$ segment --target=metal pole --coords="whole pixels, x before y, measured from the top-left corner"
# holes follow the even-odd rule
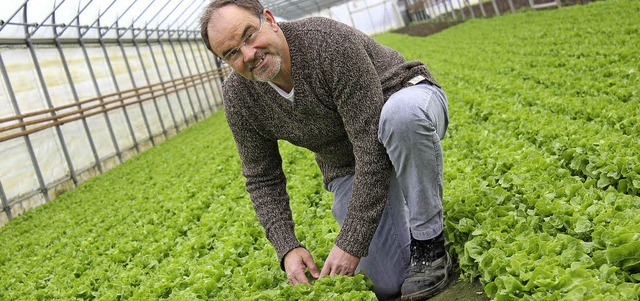
[[[73,22],[77,20],[79,24],[79,19],[80,15],[93,1],[94,0],[89,0],[86,4],[81,10],[79,9],[77,14],[76,15],[69,23],[70,24],[75,23]],[[60,33],[60,35],[64,33],[69,26],[70,25],[65,25]],[[80,3],[78,3],[79,5],[80,7]]]
[[[147,35],[146,43],[148,46],[157,74],[158,78],[160,82],[164,82],[155,55],[155,53]],[[170,114],[173,124],[174,129],[178,132],[180,131],[173,111],[171,107],[168,95],[165,95],[164,97],[166,101],[166,104]],[[164,90],[165,88],[164,83],[163,85],[162,84]]]
[[[105,13],[109,11],[110,8],[114,5],[117,0],[113,0],[109,6],[101,13],[99,15],[93,23],[86,28],[85,33],[81,32],[81,27],[78,27],[79,38],[82,39],[84,36],[89,30],[89,29],[93,29],[96,24],[98,24],[98,30],[100,30],[100,19]],[[127,12],[135,2],[136,1],[132,1],[130,5],[123,13],[123,14]],[[63,32],[67,29],[65,28],[64,27]],[[79,17],[78,19],[78,26],[79,24]],[[60,36],[62,33],[61,31]]]
[[[184,73],[181,66],[180,61],[177,54],[174,46],[171,40],[167,40],[171,48],[174,55],[174,58],[178,68],[178,72],[179,72],[181,78],[185,78]],[[190,89],[187,88],[185,92],[186,92],[190,107],[191,107],[195,121],[198,122],[199,120],[198,114],[193,104],[193,100],[191,96]]]
[[[457,21],[457,17],[453,8],[453,6],[451,2],[451,0],[444,0],[443,2],[445,6],[445,11],[446,9],[448,15],[449,11],[449,7],[451,9],[451,13],[453,20]],[[448,2],[448,6],[447,4]]]
[[[214,67],[219,70],[221,68],[215,64],[215,63],[211,61],[213,56],[209,54],[208,50],[205,47],[203,43],[198,43],[197,46],[198,49],[201,54],[201,56],[204,49],[204,54],[203,58],[206,57],[209,62],[209,68],[205,68],[208,69]],[[220,105],[217,100],[219,99],[222,100],[222,87],[221,89],[222,81],[222,75],[218,80],[214,80],[215,85],[215,89],[218,93],[218,97],[214,97],[214,103],[216,107],[216,111]]]
[[[467,19],[466,18],[466,16],[464,12],[464,7],[460,2],[460,0],[456,0],[456,1],[458,4],[458,9],[461,15],[463,20]]]
[[[175,55],[176,61],[178,64],[181,76],[184,77],[182,70],[181,65],[177,56],[177,53],[171,40],[171,36],[173,33],[180,32],[179,30],[174,30],[172,33],[171,27],[194,5],[188,5],[187,8],[182,11],[168,26],[169,37],[168,35],[169,42]],[[188,72],[191,76],[193,74],[188,60],[186,54],[186,52],[180,40],[180,35],[178,35],[178,42],[183,55],[184,61],[187,67]],[[200,95],[197,90],[195,86],[193,88],[201,113],[204,119],[206,116],[205,111],[202,105],[202,101]],[[175,12],[179,5],[177,5],[158,25],[162,24],[166,20]],[[197,121],[197,114],[195,114],[196,119]],[[181,24],[182,26],[186,21]],[[189,91],[187,88],[187,94]],[[193,1],[190,3],[193,4]],[[204,89],[204,82],[203,87]]]
[[[96,166],[98,166],[100,173],[104,172],[103,171],[97,150],[90,131],[88,125],[87,121],[84,117],[82,120],[84,130],[88,140],[94,159]],[[73,96],[75,101],[78,102],[80,101],[76,90],[74,84],[67,62],[62,49],[59,43],[57,43],[57,46],[63,65],[71,90]],[[75,178],[74,177],[74,183],[77,187],[77,183]],[[80,105],[78,105],[78,109],[82,109]],[[81,115],[85,115],[82,112]]]
[[[188,31],[189,28],[199,28],[199,11],[207,2],[207,0],[203,0],[200,4],[193,6],[196,8],[191,14],[192,17],[189,19],[190,18],[184,19],[186,20],[177,27],[178,28],[185,28],[185,31]],[[189,22],[186,22],[190,20],[193,20],[189,23],[190,25],[188,26],[184,26]]]
[[[193,58],[193,61],[196,67],[197,74],[198,73],[203,75],[203,71],[200,70],[200,66],[201,61],[198,60],[193,49],[192,44],[194,42],[191,42],[187,40],[187,44]],[[213,107],[210,101],[213,98],[209,95],[205,81],[204,80],[200,83],[202,84],[205,100],[209,109],[209,113],[212,114],[214,111]],[[210,89],[211,95],[213,95],[213,91],[211,90]],[[210,84],[210,79],[206,81]],[[186,53],[185,56],[186,58]]]
[[[182,52],[185,64],[189,75],[193,75],[194,74],[191,69],[186,53],[186,52],[180,39],[178,39],[178,43]],[[195,86],[193,87],[195,95],[198,101],[198,104],[202,113],[204,119],[206,115],[205,110],[202,104],[202,101],[200,93],[198,93],[197,89]],[[204,90],[205,89],[204,82],[202,82],[202,86]]]
[[[34,63],[39,82],[40,82],[47,106],[50,110],[53,106],[48,90],[44,76],[40,67],[39,62],[33,45],[28,38],[27,43],[30,53]],[[56,125],[55,130],[57,134],[59,142],[60,142],[62,151],[65,158],[70,175],[73,182],[77,184],[77,178],[73,164],[68,151],[64,137],[60,125]],[[56,116],[56,112],[51,112],[52,117]]]
[[[442,15],[442,10],[441,6],[438,2],[438,0],[431,0],[433,3],[434,17],[437,15]]]
[[[146,21],[146,23],[147,25],[151,23],[160,13],[160,12],[164,11],[165,8],[171,1],[172,0],[168,0],[156,13],[152,18]],[[140,14],[132,23],[132,25],[139,20],[140,16],[141,18],[143,14]],[[155,0],[152,2],[151,2],[149,6],[157,1]],[[164,20],[158,24],[158,26],[163,22],[164,22]],[[172,10],[174,10],[178,7],[176,6],[177,7]],[[179,6],[179,1],[178,4]],[[148,6],[147,8],[149,8]],[[170,12],[169,14],[171,14]],[[145,10],[146,12],[146,9]],[[166,18],[165,19],[166,21]]]
[[[107,65],[111,75],[116,91],[120,91],[116,76],[107,50],[101,35],[100,42],[101,48],[106,59]],[[139,145],[136,137],[127,111],[127,107],[125,105],[122,109],[129,132],[131,138],[135,149],[139,154],[140,150]],[[124,100],[120,102],[124,105]]]
[[[202,68],[205,72],[214,70],[218,69],[212,61],[212,57],[207,51],[199,35],[196,35],[196,41],[195,46],[201,62],[203,63]],[[209,81],[209,85],[212,96],[214,107],[214,112],[218,110],[219,105],[217,99],[216,92],[217,90],[219,94],[220,89],[218,83],[222,83],[221,78],[217,76],[210,80]]]
[[[137,88],[135,81],[129,62],[129,60],[126,54],[123,43],[119,40],[118,44],[120,48],[126,68],[130,77],[131,83],[134,88]],[[147,131],[148,137],[154,147],[155,143],[153,139],[153,134],[150,127],[142,102],[138,103],[143,119],[144,124]],[[140,101],[141,99],[140,95],[136,96]]]
[[[160,109],[158,106],[158,100],[155,96],[153,99],[153,107],[155,108],[157,116],[158,116],[158,121],[160,121],[160,126],[162,129],[162,134],[166,140],[167,136],[167,129],[162,118],[162,114],[160,113]],[[136,47],[136,51],[138,54],[139,59],[140,57],[140,65],[142,66],[142,70],[144,73],[144,77],[147,81],[147,85],[151,85],[151,81],[149,79],[149,74],[147,74],[147,68],[144,63],[144,60],[142,59],[142,55],[140,52],[140,48],[138,47],[138,43],[135,39],[132,44]]]
[[[392,6],[397,20],[399,20],[402,27],[409,25],[409,24],[406,23],[405,20],[402,15],[397,4],[398,3],[392,2]]]
[[[9,221],[12,220],[12,216],[11,207],[9,203],[3,188],[1,181],[0,182],[0,200],[2,204],[2,212],[3,210],[6,214]]]
[[[135,3],[135,1],[131,1],[131,3],[129,7],[118,17],[112,25],[103,32],[99,30],[100,35],[103,36],[107,34],[110,30],[117,26],[120,20],[129,10]],[[145,14],[145,13],[155,1],[155,0],[151,2],[150,2],[145,9],[141,11],[139,16],[138,17],[138,18],[143,15]]]
[[[6,21],[2,24],[0,24],[0,33],[4,28],[4,27],[11,23],[12,19],[17,15],[19,14],[22,9],[26,9],[26,6],[29,0],[25,0],[23,4],[19,6],[19,7]]]
[[[426,12],[430,14],[429,18],[435,18],[436,16],[436,12],[434,7],[430,0],[424,0],[423,3],[424,8]]]
[[[365,8],[370,21],[371,26],[374,32],[376,31],[375,27],[375,23],[372,17],[370,12],[370,8],[368,2],[365,0],[364,0]]]
[[[151,83],[148,76],[146,67],[136,40],[134,40],[134,46],[138,55],[139,60],[147,83],[147,85],[151,85]],[[164,123],[163,119],[157,104],[157,100],[154,96],[154,98],[152,102],[162,129],[162,133],[165,139],[167,138],[167,132]]]
[[[220,89],[219,84],[219,77],[215,77],[209,80],[209,85],[212,97],[213,105],[213,112],[218,111],[220,105],[217,100],[222,98]],[[205,47],[201,47],[200,43],[196,43],[196,49],[201,57],[201,61],[203,64],[203,69],[207,72],[212,70],[210,68],[214,66],[211,61],[211,58],[207,57],[206,48],[205,50],[204,57],[202,49]]]
[[[187,12],[190,7],[195,7],[196,9],[196,11],[199,7],[191,5],[188,5],[187,8],[182,11],[167,27],[169,29]],[[167,20],[170,15],[175,11],[175,8],[174,11],[173,11],[160,23],[158,25],[162,24],[165,20]],[[186,19],[186,20],[181,23],[181,25],[177,26],[176,29],[179,29],[185,22],[189,20],[189,18]],[[195,15],[196,13],[195,9],[192,13],[191,11],[191,15]],[[193,1],[190,3],[193,4]],[[176,9],[177,9],[178,6],[176,6]]]
[[[161,47],[169,72],[171,79],[174,80],[173,76],[169,67],[169,62],[166,56],[164,48],[160,40],[161,36],[159,26],[163,23],[176,11],[180,4],[179,2],[157,25],[156,29],[152,29],[148,31],[146,31],[147,35],[147,39],[149,38],[149,34],[154,32],[158,32],[158,41]],[[198,120],[197,113],[196,113],[192,103],[191,97],[188,88],[186,92],[196,121]],[[164,10],[164,8],[172,1],[168,0],[163,6],[147,23],[148,24],[153,20],[158,17],[159,13]],[[179,92],[176,92],[178,97],[179,103],[184,116],[185,124],[188,125],[188,119],[186,115],[182,106],[182,102],[180,101]],[[182,70],[180,69],[179,62],[175,53],[175,49],[173,49],[173,45],[170,43],[174,52],[175,58],[182,75]],[[164,30],[161,32],[165,32],[168,30]]]
[[[493,5],[494,10],[497,16],[500,16],[500,12],[496,2],[496,0],[491,0]]]
[[[76,103],[80,101],[74,83],[64,52],[60,43],[58,39],[59,35],[55,27],[54,29],[55,43],[61,59],[69,85],[71,89],[72,95]],[[82,118],[83,127],[89,143],[94,159],[96,165],[102,174],[103,171],[99,156],[90,130],[86,118]],[[79,184],[75,181],[78,179],[73,178],[75,187]],[[55,24],[55,15],[53,15],[52,20]],[[78,109],[82,109],[80,105],[77,105]],[[82,112],[81,115],[85,115]],[[79,17],[78,20],[79,23]]]
[[[514,5],[512,0],[508,0],[508,2],[511,12],[514,13],[516,12]]]
[[[30,160],[34,169],[39,186],[38,191],[42,192],[46,201],[49,201],[48,193],[46,193],[46,187],[39,164],[35,155],[35,152],[32,144],[29,135],[25,135],[24,138],[26,147],[29,154]],[[21,115],[21,111],[18,104],[11,82],[2,57],[0,52],[0,70],[2,74],[13,109],[16,115]],[[21,117],[18,122],[22,123],[24,121]],[[20,130],[24,131],[27,129],[23,126]]]
[[[192,44],[196,44],[195,45],[198,51],[198,54],[200,57],[199,61],[203,63],[207,53],[205,52],[205,56],[203,56],[200,47],[203,44],[199,34],[195,33],[194,34],[193,42],[189,42],[190,48],[195,62],[196,60],[196,67],[199,73],[200,69],[198,63],[198,61],[193,50]],[[217,104],[213,86],[211,82],[216,82],[214,78],[213,80],[208,80],[210,90],[213,101],[213,106],[212,108],[209,100],[208,102],[211,109],[211,113],[217,111]],[[192,28],[200,20],[196,17],[187,28]],[[187,41],[189,41],[188,37],[191,32],[186,32],[187,36]],[[186,24],[186,21],[179,26],[179,28]],[[203,67],[205,73],[208,69],[203,66]],[[206,0],[202,2],[206,4]],[[205,91],[206,94],[206,88]]]
[[[43,26],[39,26],[39,24],[41,25],[45,23],[47,20],[53,16],[55,12],[66,0],[63,0],[57,5],[56,6],[54,2],[54,7],[51,13],[40,22],[35,24],[34,29],[30,34],[28,31],[27,29],[26,35],[27,33],[27,37],[33,36],[38,29],[42,27]],[[25,23],[28,23],[26,14],[25,14],[24,19]],[[26,5],[25,7],[25,11],[26,13]],[[51,22],[54,24],[55,24],[55,22]]]
[[[39,186],[38,191],[43,193],[46,201],[49,201],[48,195],[46,192],[46,187],[39,164],[35,155],[34,149],[30,139],[29,135],[25,135],[24,138],[27,149]],[[7,89],[14,111],[17,115],[21,114],[11,83],[8,76],[4,62],[0,54],[0,66]],[[22,124],[23,120],[21,117],[18,121]],[[23,131],[27,129],[24,126],[20,128]]]
[[[158,23],[155,29],[152,29],[148,32],[160,31],[160,25],[165,22],[168,18],[178,7],[180,3],[178,1],[178,3],[169,13],[165,18]],[[151,19],[147,21],[147,25],[149,25],[157,16],[158,18],[159,13],[164,10],[164,8],[168,5],[171,0],[169,0]],[[165,30],[164,30],[165,32],[167,31]],[[160,36],[157,37],[160,38]]]
[[[171,70],[171,66],[168,59],[162,43],[158,38],[158,42],[162,52],[165,63],[166,64],[170,79],[173,81],[175,79]],[[176,98],[177,96],[179,106],[183,116],[184,123],[188,126],[188,119],[181,100],[180,97],[180,93],[178,90],[176,93]],[[186,96],[190,97],[188,94]]]
[[[352,26],[353,27],[355,28],[356,27],[354,19],[352,15],[352,13],[349,6],[349,2],[348,1],[345,5],[347,9],[347,11],[349,15]]]
[[[96,92],[96,96],[101,96],[102,94],[98,83],[96,77],[92,64],[85,45],[81,34],[81,38],[79,40],[80,47],[83,53],[87,67],[89,71],[93,85]],[[119,148],[116,136],[115,135],[108,112],[104,112],[103,114],[112,143],[114,147],[115,153],[118,159],[119,163],[123,163],[122,155]],[[101,98],[98,102],[102,103],[105,101]],[[98,28],[100,23],[98,21]],[[104,105],[102,109],[106,108]]]
[[[36,71],[45,99],[47,105],[50,110],[53,106],[48,90],[44,76],[40,67],[38,58],[35,52],[35,48],[31,41],[31,38],[28,27],[25,26],[26,43],[35,66]],[[65,158],[70,175],[74,183],[77,183],[77,178],[73,164],[69,154],[63,134],[60,125],[56,125],[55,129],[64,157]],[[46,186],[42,186],[41,191],[45,196],[46,201],[50,201]],[[27,11],[26,7],[23,11],[24,15],[24,20],[27,21]],[[51,112],[52,117],[56,116],[56,112]]]
[[[478,4],[481,10],[483,18],[484,17],[486,17],[487,16],[484,8],[484,2],[482,1],[480,1],[479,4]]]
[[[476,18],[475,13],[472,6],[471,5],[469,0],[465,0],[466,4],[467,8],[468,7],[472,18]]]

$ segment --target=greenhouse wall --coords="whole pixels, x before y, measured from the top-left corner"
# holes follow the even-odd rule
[[[184,29],[196,27],[200,1],[195,1],[183,8],[178,3],[163,16],[163,20],[170,20],[173,13],[179,26],[167,24],[167,29],[149,27],[119,26],[119,17],[109,26],[100,25],[100,18],[86,26],[80,22],[80,8],[75,16],[65,22],[55,16],[61,6],[56,6],[51,14],[35,17],[29,14],[36,6],[26,1],[10,16],[3,16],[0,25],[0,227],[16,216],[40,205],[171,137],[191,125],[208,117],[222,106],[221,86],[223,78],[231,71],[223,66],[204,47],[197,31]],[[167,10],[167,1],[152,20]],[[88,1],[85,7],[98,2]]]
[[[0,224],[7,222],[11,215],[19,214],[42,203],[168,138],[187,126],[207,117],[221,105],[220,81],[205,72],[213,68],[200,42],[192,42],[146,44],[141,47],[119,45],[77,47],[68,44],[59,49],[38,45],[31,49],[13,47],[0,49],[0,67],[3,71],[0,86],[0,114],[2,118],[0,142],[0,162],[3,208]],[[102,109],[100,95],[126,96],[118,91],[132,91],[126,100],[114,102],[122,107],[46,128],[25,136],[20,135],[25,131],[53,123],[55,115],[81,116]],[[192,75],[209,77],[196,84],[188,82],[175,87],[169,87],[172,82]],[[31,125],[23,125],[34,118],[46,119],[52,119]],[[32,112],[43,112],[30,118],[20,116]],[[93,98],[96,100],[79,105],[73,105]],[[165,86],[148,87],[162,82]],[[45,111],[62,108],[53,112]],[[70,104],[75,106],[63,108]]]
[[[400,7],[401,1],[375,0],[355,0],[321,10],[311,15],[325,17],[333,19],[354,27],[367,34],[372,35],[381,33],[404,27],[406,22]]]

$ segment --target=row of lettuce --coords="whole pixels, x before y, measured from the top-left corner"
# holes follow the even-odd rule
[[[315,282],[314,286],[288,286],[285,274],[280,269],[273,249],[264,236],[244,188],[244,180],[240,175],[240,164],[224,116],[220,113],[104,174],[85,183],[81,187],[19,217],[0,229],[0,272],[0,300],[327,300],[375,300],[370,281],[359,275],[353,278],[324,278]],[[283,144],[286,172],[290,175],[289,181],[296,221],[312,226],[298,231],[299,237],[306,241],[316,257],[326,257],[337,232],[337,225],[330,217],[331,196],[322,190],[321,180],[311,154]]]
[[[485,20],[472,20],[426,39],[388,34],[376,39],[401,51],[407,58],[425,61],[448,92],[451,123],[445,141],[445,217],[447,238],[466,279],[480,277],[488,295],[497,300],[637,300],[640,296],[640,155],[639,44],[640,2],[630,0],[612,0],[542,12],[527,12]],[[218,114],[51,202],[20,217],[0,229],[0,300],[375,300],[370,281],[360,275],[352,278],[336,277],[319,279],[311,286],[289,286],[255,216],[240,176],[240,163],[222,114]],[[298,236],[321,265],[339,230],[330,213],[332,196],[323,190],[320,175],[311,154],[283,142],[282,151]]]
[[[433,70],[444,84],[450,100],[451,127],[445,142],[445,208],[447,233],[463,270],[468,277],[480,276],[488,295],[497,300],[635,300],[640,298],[640,130],[640,46],[637,36],[640,30],[640,2],[624,0],[612,0],[545,12],[529,12],[486,21],[473,20],[428,39],[387,36],[379,37],[383,42],[397,48],[408,57],[430,62]]]

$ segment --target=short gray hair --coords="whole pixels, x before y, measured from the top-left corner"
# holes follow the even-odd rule
[[[235,5],[239,7],[247,10],[253,13],[258,17],[263,13],[264,9],[261,3],[257,0],[212,0],[207,6],[204,10],[200,18],[200,31],[202,39],[208,50],[215,54],[215,53],[211,47],[210,42],[208,36],[208,27],[212,14],[221,8],[228,5]]]

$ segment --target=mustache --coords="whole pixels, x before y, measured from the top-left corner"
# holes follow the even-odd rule
[[[264,52],[259,50],[257,51],[256,51],[252,60],[247,63],[247,67],[249,70],[253,70],[264,55]]]

